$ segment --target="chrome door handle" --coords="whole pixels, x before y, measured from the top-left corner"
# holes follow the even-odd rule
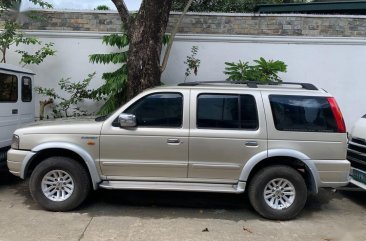
[[[257,147],[258,145],[257,141],[247,141],[245,144],[245,146],[250,147]]]
[[[180,144],[181,143],[180,139],[174,138],[169,138],[168,140],[167,138],[167,143],[170,144]]]

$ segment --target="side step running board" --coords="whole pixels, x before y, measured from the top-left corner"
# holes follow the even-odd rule
[[[100,188],[109,189],[137,190],[158,190],[181,191],[204,192],[232,193],[240,193],[244,192],[245,188],[245,182],[240,182],[237,184],[229,184],[195,183],[171,182],[149,182],[143,181],[145,182],[131,181],[104,181],[98,185]]]

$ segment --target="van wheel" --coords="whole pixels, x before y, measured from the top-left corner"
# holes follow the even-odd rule
[[[79,163],[72,159],[67,157],[51,157],[46,159],[38,165],[32,173],[29,184],[32,196],[44,209],[52,211],[68,211],[76,208],[85,200],[90,190],[90,183],[88,174],[84,167]]]
[[[288,220],[297,216],[303,208],[307,199],[307,188],[304,180],[298,171],[293,168],[286,166],[279,165],[277,166],[271,166],[263,169],[258,172],[249,183],[248,192],[250,202],[254,209],[262,216],[269,219],[280,220]]]

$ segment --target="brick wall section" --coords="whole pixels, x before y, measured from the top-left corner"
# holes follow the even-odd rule
[[[192,34],[212,34],[235,35],[290,36],[334,37],[366,37],[366,18],[354,16],[335,16],[297,15],[293,14],[283,15],[269,15],[257,16],[253,14],[193,14],[189,13],[184,19],[179,29],[179,33]],[[48,30],[71,31],[88,31],[111,32],[119,32],[121,29],[120,19],[117,13],[113,12],[90,11],[86,12],[48,11],[40,11],[40,14],[44,16],[47,21],[39,22],[28,22],[23,24],[23,28],[27,30]],[[179,14],[172,13],[170,19],[168,32],[178,20]],[[0,16],[0,25],[2,24],[1,17],[4,21],[5,16]]]

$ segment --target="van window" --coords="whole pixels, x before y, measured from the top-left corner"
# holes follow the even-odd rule
[[[197,105],[197,127],[200,128],[229,129],[241,129],[254,130],[258,128],[258,117],[255,99],[250,95],[217,94],[202,94],[198,96]]]
[[[31,102],[32,100],[32,83],[31,78],[27,77],[22,77],[22,91],[21,89],[22,97],[22,101],[25,102]]]
[[[272,95],[269,97],[275,126],[277,130],[284,131],[314,132],[337,132],[338,130],[336,122],[330,105],[326,97],[299,96],[279,95]]]
[[[0,102],[17,102],[18,98],[18,81],[16,76],[3,73],[0,73]]]

